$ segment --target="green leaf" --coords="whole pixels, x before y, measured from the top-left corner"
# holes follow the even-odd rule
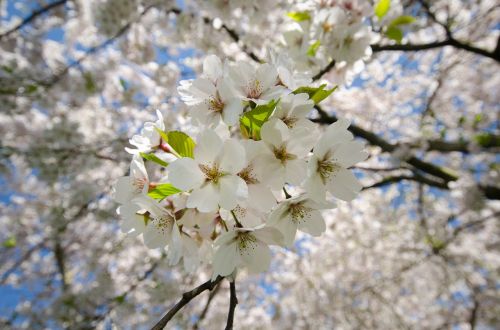
[[[295,21],[298,22],[304,21],[312,19],[311,18],[310,14],[306,11],[301,11],[303,12],[290,12],[286,15]]]
[[[31,94],[37,91],[38,87],[38,86],[34,84],[30,84],[25,87],[25,91],[27,94]]]
[[[326,85],[327,84],[322,84],[321,86],[317,87],[312,87],[306,86],[297,88],[293,93],[296,94],[306,93],[309,95],[309,99],[313,100],[315,104],[318,104],[325,99],[335,91],[338,87],[339,86],[336,86],[331,89],[325,89]]]
[[[84,75],[85,84],[85,88],[88,93],[95,93],[96,89],[96,86],[91,73],[89,72],[85,72]]]
[[[148,192],[148,196],[149,196],[155,199],[163,199],[171,195],[173,195],[181,192],[183,191],[175,187],[171,184],[167,183],[168,184],[161,184],[157,186],[152,190]]]
[[[13,236],[11,236],[3,242],[3,246],[6,248],[12,248],[16,247],[17,243],[16,238]]]
[[[257,106],[253,109],[243,114],[243,115],[240,119],[240,128],[241,132],[244,137],[256,140],[260,140],[260,130],[262,126],[270,117],[279,101],[280,100],[273,100],[269,102],[269,103]]]
[[[374,9],[375,14],[379,19],[380,20],[387,14],[390,8],[391,1],[389,0],[379,0]]]
[[[168,141],[168,137],[167,133],[158,128],[159,127],[154,126],[155,130],[159,133],[163,141],[167,142]]]
[[[313,57],[315,56],[318,49],[320,45],[320,40],[316,40],[312,45],[311,44],[307,51],[307,55]]]
[[[150,154],[142,153],[141,151],[140,155],[145,159],[156,163],[160,165],[165,167],[168,166],[168,163],[159,158],[154,154]]]
[[[403,15],[396,18],[389,23],[389,26],[397,26],[411,24],[417,20],[413,17],[408,15]]]
[[[128,89],[126,80],[122,79],[124,78],[119,78],[119,82],[124,91],[126,91]]]
[[[125,303],[126,295],[127,294],[123,294],[118,296],[117,295],[114,299],[118,304],[122,304],[124,301]]]
[[[500,145],[500,136],[490,133],[488,133],[484,132],[486,133],[481,133],[474,136],[474,140],[481,146],[485,148],[490,147],[499,147]]]
[[[402,30],[395,26],[389,26],[385,32],[385,34],[388,38],[397,41],[399,44],[403,38],[403,34]]]
[[[186,134],[182,132],[178,131],[171,131],[167,133],[167,138],[166,142],[182,157],[187,157],[194,158],[194,152],[195,142]]]

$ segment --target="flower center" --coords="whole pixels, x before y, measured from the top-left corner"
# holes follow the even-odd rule
[[[239,172],[238,175],[241,178],[248,184],[255,184],[259,183],[253,172],[253,167],[252,165],[248,165],[248,166]]]
[[[220,170],[218,164],[216,164],[212,166],[204,165],[199,165],[200,168],[205,175],[206,177],[206,181],[211,182],[215,184],[217,184],[219,180],[224,174]]]
[[[160,216],[156,216],[152,217],[150,213],[150,219],[158,231],[159,231],[163,234],[165,234],[170,231],[174,221],[173,217],[172,217],[167,213],[165,213]]]
[[[144,188],[144,187],[148,182],[148,181],[145,177],[142,177],[138,178],[134,178],[132,185],[135,187],[135,192],[137,193],[141,193]]]
[[[224,103],[220,98],[220,97],[217,92],[217,94],[214,98],[214,96],[211,96],[208,102],[208,107],[210,111],[218,113],[221,113],[224,109],[225,104]]]
[[[276,158],[279,160],[284,164],[289,160],[295,159],[297,157],[296,156],[287,152],[286,147],[287,146],[283,145],[277,148],[275,147],[273,151]]]
[[[289,209],[289,213],[291,217],[293,222],[296,224],[303,222],[308,218],[310,218],[310,214],[311,208],[305,207],[303,202],[298,202],[300,203],[296,203],[290,204]]]
[[[319,174],[321,178],[324,183],[342,167],[337,163],[333,161],[327,160],[318,160],[317,167],[317,171]]]
[[[238,246],[240,251],[240,254],[242,254],[250,249],[254,250],[256,245],[257,245],[257,240],[255,236],[252,233],[248,232],[239,232],[237,238],[239,242]]]
[[[260,97],[263,91],[260,81],[256,80],[251,80],[247,85],[247,96],[248,98],[257,99]]]
[[[289,129],[293,128],[298,120],[298,118],[296,117],[286,117],[281,119]]]

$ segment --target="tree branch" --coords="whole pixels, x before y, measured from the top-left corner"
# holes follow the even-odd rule
[[[416,169],[431,175],[442,180],[443,184],[437,182],[439,181],[431,180],[437,184],[433,185],[445,189],[450,189],[444,185],[451,181],[455,181],[459,179],[458,176],[443,168],[422,160],[414,156],[412,156],[405,161]],[[397,148],[397,144],[393,144],[380,137],[374,133],[368,131],[352,123],[349,128],[349,129],[355,136],[363,138],[373,145],[378,146],[385,152],[392,152]],[[311,119],[314,122],[322,124],[331,124],[337,121],[336,116],[327,114],[320,106],[316,105],[315,107],[319,114],[319,118]],[[493,186],[480,186],[480,188],[488,199],[500,200],[500,188]],[[411,180],[414,177],[405,179]]]
[[[39,16],[50,11],[51,10],[63,5],[68,1],[66,0],[58,0],[45,6],[34,11],[28,16],[22,20],[22,22],[0,35],[0,40],[6,38],[10,35],[22,28],[24,26],[30,23]]]
[[[469,45],[465,43],[459,41],[453,38],[449,38],[442,41],[437,41],[425,44],[405,44],[383,45],[375,44],[371,45],[372,50],[373,52],[390,51],[419,51],[432,49],[439,48],[446,46],[451,46],[457,49],[463,50],[490,58],[500,63],[500,54],[496,52],[490,52],[486,50]]]
[[[236,294],[235,280],[231,281],[230,282],[230,300],[229,309],[226,327],[225,330],[231,330],[233,329],[234,315],[235,309],[238,302]]]
[[[224,278],[219,276],[213,282],[211,279],[190,291],[184,293],[179,301],[167,312],[165,316],[150,329],[152,330],[159,330],[163,329],[176,313],[186,305],[193,299],[203,292],[207,290],[213,291],[214,287]]]
[[[413,181],[421,183],[438,188],[447,190],[448,188],[447,184],[441,181],[433,180],[421,175],[415,173],[412,175],[402,175],[390,176],[385,178],[380,181],[373,184],[369,186],[364,187],[363,190],[369,190],[367,189],[382,187],[391,184],[406,180]]]
[[[220,290],[220,283],[215,286],[214,290],[211,291],[209,295],[206,303],[205,306],[200,314],[199,318],[193,326],[193,329],[195,330],[199,329],[199,324],[202,322],[206,315],[213,300],[213,299]]]
[[[319,79],[325,74],[329,72],[329,71],[335,67],[336,62],[335,60],[331,60],[327,66],[326,66],[322,69],[315,75],[312,77],[313,81],[315,81]]]

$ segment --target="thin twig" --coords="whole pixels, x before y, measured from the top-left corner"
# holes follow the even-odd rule
[[[210,306],[213,300],[216,295],[220,290],[221,286],[220,283],[215,286],[214,290],[211,291],[209,295],[206,303],[196,322],[193,326],[193,329],[195,330],[199,329],[200,324],[206,316]]]
[[[0,35],[0,40],[6,38],[10,35],[19,30],[24,26],[30,23],[39,16],[50,11],[51,10],[63,5],[68,1],[66,0],[60,0],[49,4],[46,6],[38,9],[34,11],[28,16],[22,20],[23,21],[9,30]]]
[[[235,280],[231,281],[230,282],[230,302],[228,315],[227,322],[225,330],[231,330],[233,329],[234,315],[235,309],[238,302],[236,294]]]
[[[163,316],[161,320],[154,325],[150,330],[157,330],[164,329],[167,324],[173,317],[176,313],[186,305],[193,299],[203,292],[207,290],[213,290],[216,285],[224,278],[220,276],[213,281],[211,279],[190,291],[184,293],[179,301]]]

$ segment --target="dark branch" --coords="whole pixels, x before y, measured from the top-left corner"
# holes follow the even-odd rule
[[[448,182],[458,180],[458,176],[445,169],[428,162],[422,160],[414,156],[413,156],[404,161],[412,166],[417,170],[418,170],[442,180],[444,183],[437,183],[440,181],[432,180],[435,184],[432,186],[442,187],[443,189]],[[350,124],[349,130],[356,136],[367,140],[371,145],[378,146],[385,152],[392,152],[397,148],[397,144],[392,144],[381,137],[354,124]],[[315,106],[320,118],[312,119],[312,121],[322,124],[331,124],[338,120],[334,115],[329,115],[319,106]],[[500,199],[500,188],[493,186],[480,186],[480,188],[488,199]]]
[[[22,20],[22,22],[17,25],[4,33],[0,35],[0,40],[1,40],[7,37],[15,32],[19,30],[24,26],[30,23],[39,16],[52,10],[60,6],[65,4],[68,0],[58,0],[45,6],[34,11],[28,16]]]
[[[410,175],[404,175],[390,176],[385,178],[380,181],[373,184],[369,186],[364,187],[363,190],[369,190],[367,189],[382,187],[391,184],[400,182],[406,180],[418,182],[431,186],[446,190],[448,187],[446,183],[439,181],[433,180],[421,175],[414,173],[416,174]]]
[[[176,313],[186,305],[193,299],[203,292],[207,290],[213,291],[214,287],[224,278],[219,276],[213,281],[209,280],[192,290],[184,293],[179,301],[168,311],[166,315],[162,317],[163,318],[150,329],[153,330],[157,330],[164,329],[167,324],[173,317]]]
[[[230,300],[229,309],[226,327],[225,330],[231,330],[233,329],[234,315],[235,309],[238,302],[237,298],[236,293],[235,281],[234,280],[230,282]]]
[[[213,299],[220,290],[220,288],[221,288],[220,283],[215,286],[214,290],[211,291],[209,295],[206,303],[205,306],[200,314],[199,318],[193,326],[193,329],[195,330],[199,329],[200,324],[206,316]]]
[[[336,62],[335,60],[331,60],[327,66],[326,66],[315,75],[312,77],[313,81],[315,81],[319,79],[325,74],[329,72],[329,71],[335,67]]]
[[[453,38],[449,38],[443,41],[438,41],[425,44],[403,44],[385,45],[381,45],[375,44],[371,46],[373,52],[390,51],[419,51],[440,48],[446,46],[451,46],[455,48],[463,50],[490,58],[496,61],[496,62],[500,62],[500,54],[496,52],[490,52],[486,50],[469,45],[465,43],[459,41]]]

